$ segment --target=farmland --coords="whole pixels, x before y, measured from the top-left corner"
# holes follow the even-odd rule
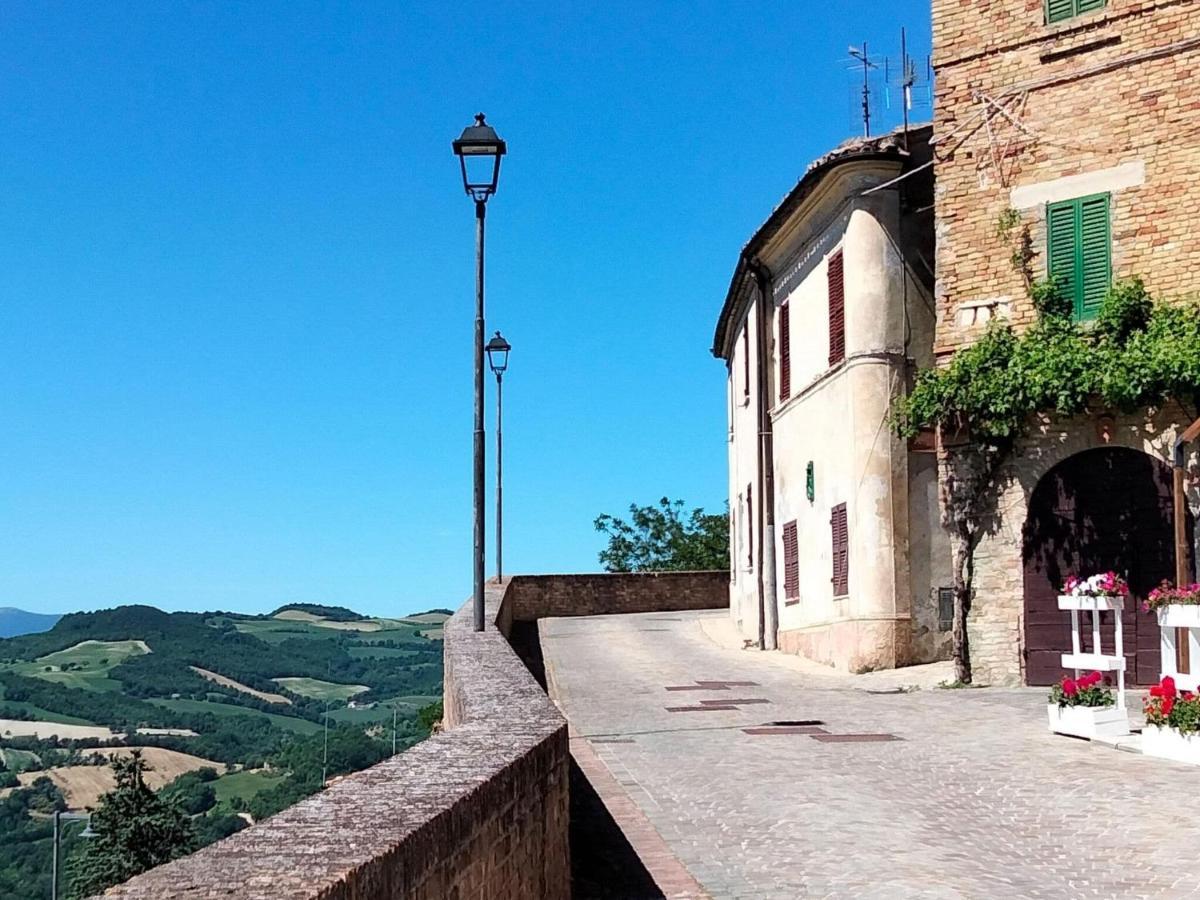
[[[95,805],[113,784],[111,769],[94,758],[142,747],[151,767],[150,786],[169,796],[209,797],[195,814],[205,840],[217,839],[242,819],[265,817],[322,788],[322,774],[343,774],[373,763],[407,747],[428,734],[417,710],[440,698],[442,671],[441,642],[428,638],[446,617],[440,613],[397,618],[366,618],[347,609],[299,604],[261,617],[222,612],[166,613],[145,605],[63,616],[52,629],[0,641],[0,775],[10,787],[4,801],[14,810],[9,843],[0,844],[0,873],[16,870],[14,852],[39,867],[51,854],[31,849],[49,838],[32,808],[59,801],[71,810]],[[0,895],[25,900],[34,898],[0,878]]]

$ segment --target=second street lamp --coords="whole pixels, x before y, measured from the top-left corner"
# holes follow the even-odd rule
[[[502,379],[507,367],[509,353],[511,346],[497,330],[486,346],[489,365],[496,378],[497,383],[496,468],[496,579],[498,584],[502,583],[502,514],[503,510],[502,485]]]
[[[484,631],[484,532],[483,515],[484,493],[484,415],[483,408],[484,378],[483,367],[484,345],[484,229],[486,202],[496,191],[501,158],[506,152],[506,144],[486,122],[484,113],[475,116],[475,124],[464,129],[460,138],[452,142],[452,148],[460,161],[465,192],[474,200],[476,217],[476,303],[474,357],[474,441],[473,467],[474,557],[473,614],[475,631]]]

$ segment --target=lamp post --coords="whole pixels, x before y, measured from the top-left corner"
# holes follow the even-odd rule
[[[483,514],[484,492],[484,414],[483,410],[484,378],[483,370],[484,290],[484,226],[487,201],[496,191],[501,158],[506,152],[506,144],[486,122],[484,113],[476,115],[474,124],[464,129],[460,138],[452,142],[452,150],[459,157],[465,192],[474,201],[476,218],[476,298],[474,372],[474,451],[473,455],[474,571],[473,610],[475,631],[484,631],[484,531]]]
[[[86,825],[79,837],[90,838],[96,836],[91,827],[91,814],[63,812],[55,810],[53,817],[53,851],[52,869],[51,900],[58,900],[59,892],[61,843],[62,823],[73,821],[87,821]]]
[[[503,509],[502,496],[502,378],[507,366],[508,356],[511,346],[502,336],[498,330],[486,346],[489,366],[496,377],[497,384],[496,469],[496,579],[498,584],[502,583],[502,513]]]

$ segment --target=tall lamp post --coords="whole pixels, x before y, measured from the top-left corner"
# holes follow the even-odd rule
[[[53,852],[52,869],[51,900],[58,900],[59,894],[60,871],[62,867],[61,856],[61,839],[63,824],[72,821],[84,821],[88,823],[79,836],[85,838],[90,838],[96,836],[91,827],[91,813],[75,813],[55,811],[53,817]]]
[[[489,366],[496,377],[497,385],[496,468],[496,579],[498,584],[502,583],[502,514],[503,510],[502,489],[502,379],[507,367],[508,357],[511,346],[497,330],[486,346]]]
[[[474,566],[473,614],[475,631],[484,631],[484,528],[483,515],[484,493],[484,379],[483,366],[484,344],[484,243],[486,203],[496,191],[501,158],[506,152],[506,144],[486,122],[484,113],[475,116],[475,124],[468,126],[452,144],[453,151],[460,159],[465,193],[474,200],[476,219],[476,298],[474,372],[474,458],[473,466]]]

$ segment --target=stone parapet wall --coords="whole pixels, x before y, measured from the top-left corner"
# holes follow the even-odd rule
[[[727,608],[729,604],[729,575],[724,571],[692,572],[602,573],[591,574],[515,576],[510,581],[513,618],[520,622],[559,616],[575,616]]]
[[[342,778],[322,792],[254,826],[187,857],[151,871],[107,892],[104,896],[126,900],[390,900],[456,897],[492,900],[565,900],[570,897],[569,802],[569,749],[566,722],[508,642],[513,625],[545,617],[725,607],[727,603],[727,572],[630,575],[525,576],[486,590],[486,631],[474,632],[469,602],[445,625],[445,731],[372,768]]]

